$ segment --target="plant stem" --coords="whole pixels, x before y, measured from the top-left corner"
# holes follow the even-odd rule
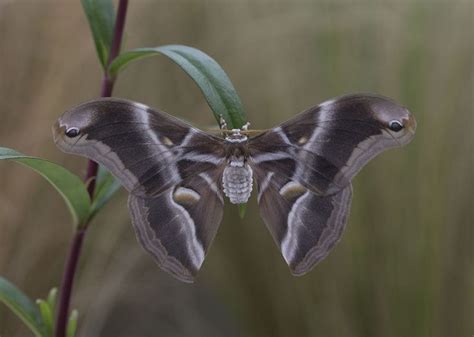
[[[63,276],[61,287],[55,331],[55,337],[65,337],[69,313],[69,307],[77,266],[80,256],[81,250],[88,224],[82,226],[78,226],[72,241]],[[107,70],[112,61],[119,55],[126,18],[128,4],[128,0],[120,0],[118,6],[114,29],[114,33],[111,47],[106,68],[103,75],[101,91],[101,97],[111,97],[115,81],[115,78],[110,77]],[[86,175],[84,181],[88,184],[87,189],[91,200],[93,200],[96,183],[96,177],[98,170],[98,165],[96,162],[89,160]]]
[[[58,308],[58,314],[56,324],[55,337],[64,337],[66,332],[67,323],[68,319],[70,298],[71,296],[74,278],[77,266],[77,263],[79,259],[83,241],[86,232],[85,228],[76,231],[71,245],[69,254],[64,271]]]
[[[114,30],[114,34],[106,68],[103,75],[101,93],[101,97],[111,97],[115,81],[115,79],[110,76],[107,70],[108,67],[119,54],[123,35],[128,4],[128,0],[120,0],[118,7]],[[96,177],[98,170],[98,164],[95,162],[90,160],[88,163],[87,173],[85,179],[88,184],[88,192],[92,200],[96,182],[95,176]]]

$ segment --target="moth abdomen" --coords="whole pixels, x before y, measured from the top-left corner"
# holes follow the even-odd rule
[[[231,203],[236,204],[246,203],[251,195],[253,182],[253,172],[249,165],[244,161],[243,157],[239,158],[233,158],[229,160],[227,165],[224,170],[222,180],[223,190],[225,194],[230,200]]]

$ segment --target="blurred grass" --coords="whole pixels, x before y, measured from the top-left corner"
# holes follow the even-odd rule
[[[355,180],[353,208],[345,236],[333,253],[306,277],[292,277],[258,214],[254,198],[244,220],[240,220],[235,207],[227,207],[224,221],[195,285],[181,284],[159,270],[137,244],[128,219],[124,192],[99,216],[90,230],[80,268],[73,304],[81,311],[80,336],[296,336],[388,336],[432,336],[447,337],[470,336],[474,331],[473,171],[473,133],[474,5],[472,1],[240,1],[140,1],[131,3],[125,43],[128,48],[177,43],[190,45],[206,51],[224,67],[242,97],[253,128],[268,128],[321,101],[347,92],[372,91],[392,97],[410,108],[418,120],[417,138],[407,148],[391,151],[374,160]],[[26,153],[53,159],[83,174],[86,161],[60,153],[53,145],[50,128],[59,114],[70,106],[99,94],[100,69],[79,2],[2,0],[0,6],[0,144]],[[15,282],[32,297],[44,296],[60,279],[71,230],[68,215],[59,196],[35,174],[13,164],[0,164],[0,274]],[[197,87],[173,64],[164,58],[146,60],[127,69],[120,78],[114,94],[147,103],[204,127],[213,125],[213,118]],[[18,320],[2,306],[0,310],[0,336],[27,336]]]

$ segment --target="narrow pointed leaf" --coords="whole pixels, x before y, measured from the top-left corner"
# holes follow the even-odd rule
[[[67,327],[67,330],[66,337],[74,337],[76,333],[77,328],[78,312],[77,310],[73,310],[70,315]]]
[[[47,180],[58,191],[65,201],[70,211],[75,225],[82,224],[88,217],[90,210],[90,199],[84,184],[80,178],[63,167],[47,160],[35,157],[27,156],[8,148],[4,148],[0,147],[0,159],[7,159],[15,161],[32,169],[37,172]]]
[[[54,317],[56,310],[56,306],[58,290],[57,288],[52,288],[49,293],[47,299],[48,304],[53,315]]]
[[[87,17],[96,48],[99,59],[104,69],[105,69],[108,59],[112,41],[115,17],[115,13],[112,0],[81,0],[84,11]]]
[[[191,47],[180,45],[166,45],[159,47],[134,49],[123,53],[116,58],[109,67],[109,72],[111,76],[115,76],[129,64],[134,61],[148,57],[162,54],[168,57],[184,70],[195,82],[201,90],[208,104],[213,112],[215,119],[219,124],[221,117],[226,121],[228,129],[240,128],[248,121],[240,99],[232,83],[227,75],[217,62],[208,55],[201,51]],[[245,205],[239,206],[239,214],[242,218],[245,214]]]
[[[7,305],[30,329],[37,337],[47,337],[45,325],[42,320],[41,314],[37,306],[23,293],[15,286],[4,278],[0,277],[0,301]]]
[[[39,298],[36,302],[40,310],[41,316],[42,316],[42,320],[44,323],[47,337],[48,336],[52,336],[53,328],[53,314],[49,305],[48,302],[45,301]]]
[[[201,51],[191,47],[180,45],[166,45],[161,47],[151,48],[144,48],[134,49],[123,53],[116,58],[110,66],[109,72],[112,76],[116,75],[130,63],[143,58],[152,56],[162,54],[168,57],[184,70],[196,83],[199,87],[204,95],[207,102],[211,108],[217,121],[219,121],[221,115],[225,120],[229,128],[241,128],[246,122],[246,116],[240,99],[236,91],[229,78],[217,62],[208,55]]]

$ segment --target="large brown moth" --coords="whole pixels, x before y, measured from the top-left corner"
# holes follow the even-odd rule
[[[254,180],[257,186],[257,197],[261,215],[294,275],[303,275],[325,257],[342,236],[348,217],[352,192],[351,180],[370,159],[387,149],[404,145],[411,141],[415,134],[416,120],[408,110],[388,98],[371,94],[353,94],[335,98],[305,111],[276,127],[251,137],[243,129],[226,130],[223,137],[204,132],[172,116],[139,103],[117,98],[103,98],[84,103],[65,112],[54,126],[54,141],[62,151],[87,157],[106,167],[129,192],[129,211],[138,239],[160,267],[182,281],[191,282],[202,264],[222,218],[225,196],[233,203],[245,203],[249,199]]]

